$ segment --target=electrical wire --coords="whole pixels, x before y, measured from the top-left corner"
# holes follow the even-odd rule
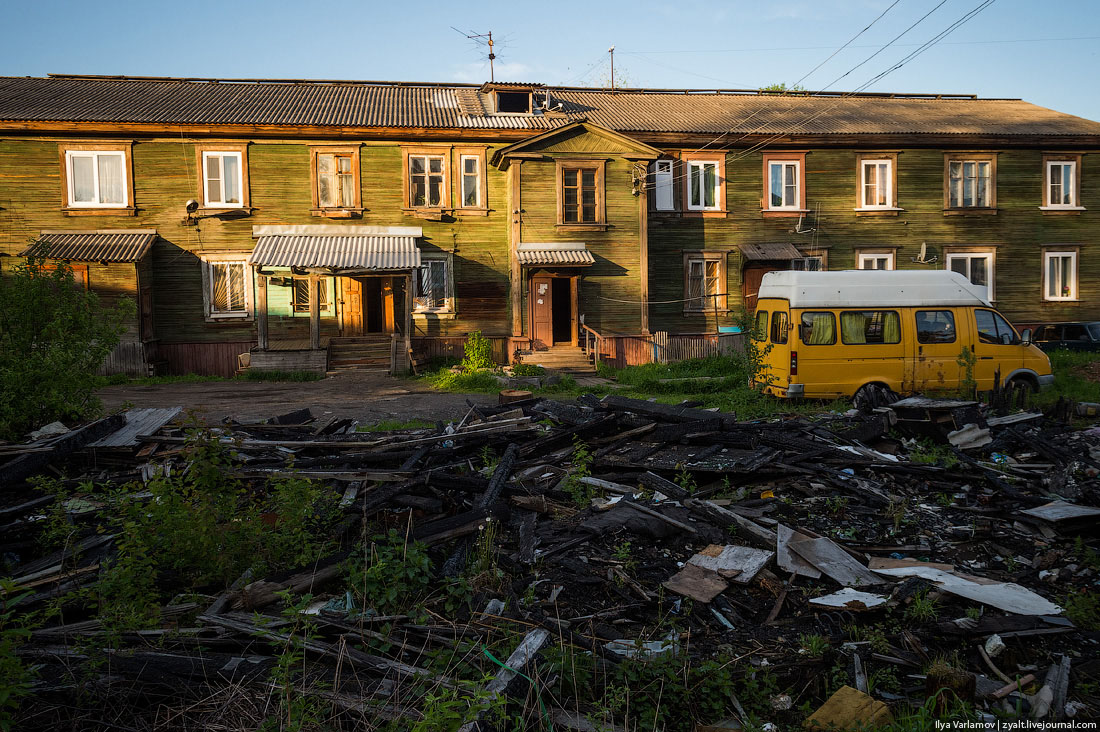
[[[894,7],[901,1],[896,0],[890,5],[884,11],[842,46],[834,51],[831,55],[821,62],[810,71],[793,84],[794,88],[798,86],[806,79],[850,45],[864,33],[872,27]]]

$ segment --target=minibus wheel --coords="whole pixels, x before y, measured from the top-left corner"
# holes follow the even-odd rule
[[[1025,376],[1017,376],[1008,380],[1005,384],[1005,389],[1011,393],[1018,389],[1021,385],[1025,387],[1032,393],[1038,393],[1039,389],[1038,383],[1034,380]]]

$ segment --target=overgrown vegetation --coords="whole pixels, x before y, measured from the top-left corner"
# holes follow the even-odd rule
[[[577,508],[585,508],[589,505],[596,494],[595,488],[582,480],[591,476],[590,468],[594,455],[586,443],[574,435],[572,461],[562,488],[572,499]]]
[[[14,729],[15,713],[23,699],[30,691],[34,673],[15,652],[17,648],[27,641],[31,634],[30,624],[26,617],[17,617],[14,608],[24,599],[32,593],[28,591],[21,592],[9,579],[0,579],[0,731],[7,732]]]
[[[94,292],[88,291],[74,281],[72,269],[64,262],[47,264],[42,260],[32,258],[0,277],[0,439],[16,439],[29,430],[55,420],[75,421],[94,416],[101,407],[93,392],[98,383],[97,371],[116,345],[125,329],[123,323],[135,313],[133,301],[122,299],[113,307],[105,307]]]
[[[490,340],[484,337],[480,331],[474,331],[468,335],[464,345],[464,356],[461,364],[463,371],[470,373],[485,369],[491,369],[495,367],[492,352],[492,344]]]
[[[434,427],[433,423],[417,418],[413,418],[408,420],[382,420],[376,423],[365,425],[360,425],[356,427],[356,432],[388,432],[404,430],[412,430],[429,428]]]

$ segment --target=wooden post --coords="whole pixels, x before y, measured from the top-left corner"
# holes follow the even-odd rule
[[[510,208],[512,212],[510,230],[510,285],[512,320],[512,337],[519,337],[523,336],[522,319],[522,270],[518,257],[518,246],[522,239],[521,174],[522,160],[513,160],[509,171],[510,175]]]
[[[321,349],[320,332],[320,311],[319,284],[320,276],[316,274],[310,274],[308,279],[309,297],[310,329],[310,349],[317,350]]]
[[[639,198],[639,298],[641,303],[640,320],[641,332],[644,336],[649,334],[649,306],[648,302],[649,286],[648,243],[648,175],[642,184]]]
[[[267,350],[269,344],[268,313],[268,276],[259,273],[257,285],[257,324],[258,350]]]
[[[412,273],[405,275],[404,312],[404,349],[408,370],[412,370],[411,351],[411,322],[412,300]]]

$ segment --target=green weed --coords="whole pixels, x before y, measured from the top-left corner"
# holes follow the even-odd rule
[[[1062,599],[1065,614],[1078,628],[1091,631],[1100,630],[1100,599],[1094,594],[1086,590],[1069,594]]]
[[[327,377],[324,373],[311,371],[297,370],[263,370],[249,369],[234,377],[236,380],[267,382],[313,382],[322,380]]]
[[[799,642],[802,650],[806,655],[812,658],[822,658],[828,650],[830,645],[828,639],[823,636],[815,634],[802,634],[799,638]]]
[[[9,579],[0,579],[0,731],[7,732],[14,729],[15,717],[23,698],[29,694],[35,674],[16,653],[17,649],[31,638],[31,625],[26,617],[16,618],[15,606],[33,593],[29,591],[20,592],[18,587]]]
[[[355,428],[357,432],[373,433],[374,432],[389,432],[405,430],[413,430],[431,428],[435,426],[433,423],[417,418],[413,418],[408,420],[382,420],[376,423],[368,425],[360,425]]]
[[[563,489],[572,499],[577,508],[585,508],[589,505],[596,494],[595,488],[580,479],[591,476],[590,466],[594,459],[594,455],[585,442],[575,435],[572,462]]]
[[[468,335],[464,345],[464,356],[461,364],[464,372],[471,373],[483,369],[490,369],[495,368],[495,362],[493,361],[492,342],[483,336],[481,331],[474,331]]]
[[[364,555],[355,558],[348,564],[348,583],[362,607],[372,608],[380,614],[387,614],[406,611],[423,601],[431,585],[431,571],[432,565],[425,546],[418,543],[408,543],[400,532],[392,529],[387,534],[375,536],[370,543],[364,545]]]
[[[930,596],[928,592],[924,592],[914,597],[909,605],[904,612],[904,617],[910,620],[920,623],[925,623],[933,621],[937,619],[939,614],[937,601]]]

